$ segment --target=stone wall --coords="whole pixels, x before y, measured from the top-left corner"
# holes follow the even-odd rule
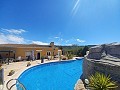
[[[120,66],[112,64],[105,63],[99,62],[101,61],[96,61],[91,59],[87,59],[85,56],[83,63],[83,72],[82,79],[85,79],[89,77],[90,75],[95,73],[96,72],[100,72],[105,74],[106,75],[110,75],[111,76],[113,80],[118,81],[120,84]]]
[[[83,73],[82,78],[83,80],[89,77],[90,75],[95,73],[96,72],[104,73],[105,75],[109,75],[113,78],[111,79],[114,80],[120,83],[120,44],[118,43],[114,43],[110,44],[105,44],[97,46],[90,48],[88,55],[87,54],[84,58],[83,65]]]

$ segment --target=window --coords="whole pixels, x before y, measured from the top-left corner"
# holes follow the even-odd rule
[[[31,54],[31,51],[26,51],[25,54],[27,56],[31,56],[32,52]]]

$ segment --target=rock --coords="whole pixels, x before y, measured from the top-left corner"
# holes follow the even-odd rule
[[[120,58],[120,44],[118,43],[113,43],[115,44],[110,44],[106,45],[106,48],[107,54],[115,57]]]
[[[95,59],[99,60],[100,59],[104,59],[104,57],[108,56],[106,57],[110,56],[114,56],[112,57],[111,58],[115,57],[113,58],[120,58],[120,43],[112,43],[110,44],[106,44],[100,45],[90,48],[89,53],[87,57],[87,58],[91,59]]]
[[[81,79],[79,79],[75,85],[74,90],[86,90],[83,83]]]
[[[97,46],[90,48],[89,53],[87,57],[91,59],[100,59],[101,58],[101,54],[103,53],[101,53],[103,48],[102,47],[100,44],[99,46]]]
[[[99,52],[98,53],[102,51],[103,47],[100,45],[92,47],[91,46],[90,50],[89,54],[90,53],[92,52],[93,53]]]
[[[88,77],[96,72],[99,72],[104,74],[106,75],[110,75],[112,79],[112,80],[116,81],[120,83],[120,43],[112,43],[110,44],[105,44],[93,47],[89,49],[89,51],[88,55],[85,56],[83,62],[83,73],[81,79],[83,80],[87,78],[90,78]]]

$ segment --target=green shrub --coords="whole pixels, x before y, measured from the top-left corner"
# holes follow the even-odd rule
[[[90,76],[89,81],[89,85],[87,86],[91,89],[89,90],[113,90],[118,87],[116,84],[116,82],[112,81],[109,74],[108,76],[107,76],[103,74],[101,74],[97,72],[98,73],[94,73],[96,74]]]
[[[73,55],[71,54],[67,54],[68,59],[72,59],[73,57]]]

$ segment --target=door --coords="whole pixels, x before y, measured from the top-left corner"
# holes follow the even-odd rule
[[[37,59],[40,59],[40,52],[38,52],[37,55]]]

